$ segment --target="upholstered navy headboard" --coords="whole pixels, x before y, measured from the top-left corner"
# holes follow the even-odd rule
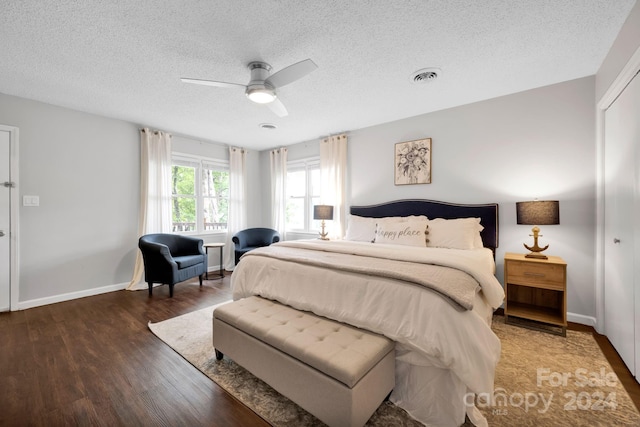
[[[431,219],[438,218],[452,219],[457,218],[478,217],[481,221],[481,225],[485,226],[481,234],[484,246],[492,249],[495,255],[495,250],[498,246],[498,204],[494,203],[488,204],[458,204],[429,200],[414,199],[416,200],[400,200],[368,206],[351,206],[350,213],[359,216],[377,218],[397,216],[424,215]]]

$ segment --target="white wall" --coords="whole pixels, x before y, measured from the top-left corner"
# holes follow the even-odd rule
[[[15,97],[0,94],[0,116],[2,123],[20,128],[18,189],[21,202],[23,194],[40,196],[40,207],[19,207],[20,305],[32,306],[114,289],[131,279],[135,258],[139,196],[139,133],[136,125]]]
[[[500,246],[497,251],[498,277],[502,282],[504,252],[526,252],[522,243],[532,244],[529,226],[516,225],[515,202],[535,199],[556,199],[560,200],[561,224],[557,226],[543,226],[540,244],[551,244],[547,254],[562,256],[568,263],[568,311],[574,314],[569,320],[591,323],[595,314],[594,297],[595,181],[594,118],[594,77],[581,79],[393,122],[350,132],[348,142],[348,205],[364,205],[399,199],[422,198],[465,203],[482,203],[497,202],[500,206]],[[394,186],[394,143],[432,137],[432,184],[401,186]],[[288,148],[290,158],[309,148],[309,142]]]
[[[19,308],[26,308],[121,289],[131,280],[137,249],[140,173],[139,125],[89,114],[26,99],[0,94],[0,123],[20,128],[18,189],[20,201],[24,195],[40,196],[40,207],[19,207],[19,259],[20,267]],[[254,184],[260,181],[259,153],[250,151],[247,156],[248,178],[248,224],[262,224],[261,190]],[[175,151],[228,160],[228,146],[175,135],[172,142]],[[209,234],[200,236],[206,241],[225,241],[226,234]],[[215,250],[210,256],[210,267],[217,270],[218,254]]]

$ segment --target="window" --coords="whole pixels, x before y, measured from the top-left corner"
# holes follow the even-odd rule
[[[319,159],[315,158],[302,161],[290,162],[287,165],[287,172],[286,195],[287,199],[286,212],[286,227],[287,231],[316,231],[319,227],[319,221],[313,221],[313,206],[320,203],[320,174]]]
[[[172,163],[172,228],[174,232],[191,232],[196,233],[222,231],[226,231],[227,227],[229,188],[229,178],[228,163],[211,159],[178,156],[174,156]]]

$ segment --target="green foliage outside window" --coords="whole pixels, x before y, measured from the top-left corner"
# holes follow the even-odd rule
[[[195,169],[192,167],[174,165],[172,169],[172,218],[174,231],[195,231],[196,223],[196,205],[195,182]]]
[[[204,209],[204,230],[219,229],[226,229],[228,210],[229,188],[229,173],[226,171],[222,171],[210,169],[203,169],[203,176],[202,186]]]
[[[200,231],[225,230],[227,226],[229,188],[229,172],[202,167],[201,193],[200,204],[202,204],[202,229],[198,230],[197,224],[198,212],[198,195],[196,191],[196,168],[190,166],[172,165],[172,218],[174,231]]]

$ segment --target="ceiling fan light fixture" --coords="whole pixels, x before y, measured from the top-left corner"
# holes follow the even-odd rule
[[[262,87],[248,87],[246,91],[246,96],[252,101],[259,104],[266,104],[275,101],[276,95],[274,91],[268,88]]]
[[[253,102],[258,104],[265,105],[275,114],[279,117],[286,117],[288,113],[286,108],[277,96],[276,92],[277,88],[290,84],[300,79],[316,69],[317,65],[310,59],[306,59],[284,68],[272,75],[270,74],[271,66],[261,61],[255,61],[247,64],[252,78],[247,86],[243,84],[211,80],[188,78],[180,78],[183,82],[187,83],[233,89],[242,88],[245,92],[246,97]]]

